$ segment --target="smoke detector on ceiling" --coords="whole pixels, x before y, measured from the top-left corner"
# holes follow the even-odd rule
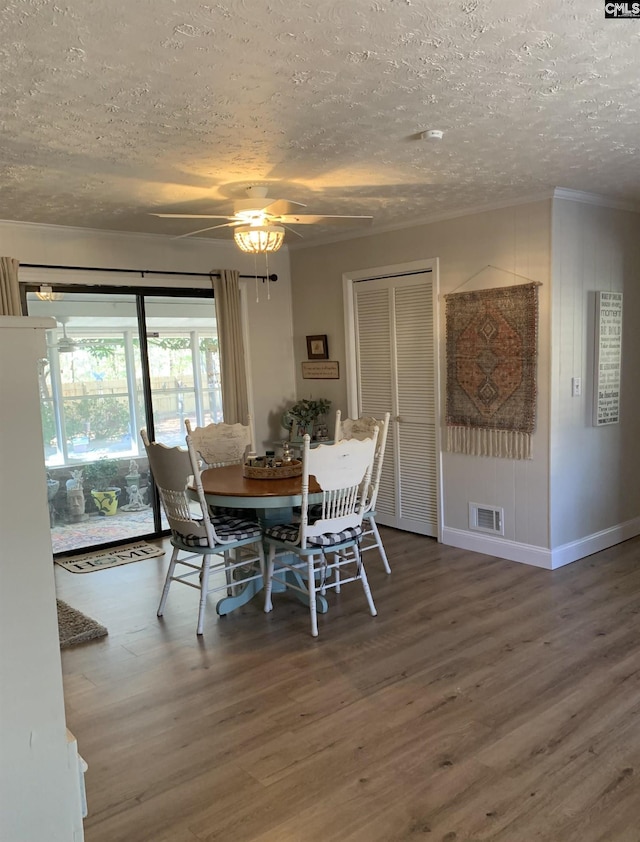
[[[421,137],[423,140],[427,140],[431,141],[436,140],[440,140],[443,138],[444,132],[440,130],[433,129],[422,132]]]

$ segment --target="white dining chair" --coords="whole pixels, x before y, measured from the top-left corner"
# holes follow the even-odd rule
[[[316,593],[325,594],[328,589],[340,590],[342,585],[360,580],[372,617],[377,614],[359,547],[362,531],[362,524],[375,453],[377,429],[373,436],[362,441],[354,439],[311,449],[309,435],[304,436],[301,513],[299,521],[267,527],[263,532],[268,548],[264,612],[272,611],[272,586],[274,581],[301,593],[308,598],[312,636],[318,636]],[[320,502],[314,501],[314,509],[319,515],[309,518],[309,478],[312,474],[321,489]]]
[[[340,410],[337,410],[334,437],[335,441],[354,438],[361,439],[370,437],[376,428],[378,432],[377,445],[373,469],[364,518],[363,540],[361,547],[362,553],[377,548],[387,574],[392,572],[376,521],[376,505],[381,478],[390,419],[390,412],[385,413],[383,419],[377,419],[373,417],[362,417],[355,419],[342,419]]]
[[[247,425],[240,424],[212,423],[202,427],[197,426],[193,427],[189,419],[185,419],[186,431],[203,463],[203,467],[217,467],[244,463],[246,452],[254,449],[253,417],[249,416]]]
[[[173,549],[157,613],[159,617],[163,615],[171,583],[178,582],[200,590],[197,630],[198,635],[202,635],[207,594],[226,590],[228,596],[232,596],[235,590],[246,586],[263,578],[265,564],[261,527],[254,520],[223,516],[212,523],[202,485],[198,457],[192,442],[187,438],[187,449],[167,446],[149,440],[145,428],[140,434],[145,446],[149,462],[149,468],[158,491],[171,531],[171,542]],[[191,479],[195,485],[198,513],[194,514],[193,499],[186,492]],[[252,554],[243,553],[237,562],[231,552],[240,547],[253,549]],[[175,572],[178,566],[186,568],[184,573]],[[217,611],[221,614],[225,613],[218,603]]]
[[[201,468],[222,467],[230,465],[243,464],[245,460],[247,452],[254,450],[254,434],[252,417],[248,415],[248,423],[244,425],[240,424],[212,423],[202,427],[192,427],[190,420],[185,418],[186,430],[201,461]],[[247,513],[234,508],[210,506],[210,515],[214,518],[225,516],[243,517]]]

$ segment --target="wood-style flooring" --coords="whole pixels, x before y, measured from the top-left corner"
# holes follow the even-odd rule
[[[401,842],[640,842],[640,537],[552,572],[438,545],[434,540],[383,528],[393,575],[387,577],[374,551],[367,554],[367,568],[379,616],[371,618],[358,582],[345,586],[341,595],[330,594],[331,612],[319,618],[320,638],[310,637],[308,611],[291,595],[274,595],[274,612],[264,616],[261,596],[232,616],[217,618],[212,598],[202,641],[196,638],[197,591],[174,584],[163,620],[155,614],[169,555],[81,576],[56,568],[58,596],[109,627],[109,637],[62,652],[67,721],[89,766],[86,781],[89,815],[85,822],[85,842]]]

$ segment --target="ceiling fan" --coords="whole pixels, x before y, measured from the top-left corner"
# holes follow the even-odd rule
[[[233,204],[233,214],[216,214],[152,213],[155,217],[168,218],[225,220],[224,222],[181,235],[175,239],[183,238],[225,227],[233,228],[235,242],[241,250],[252,253],[275,251],[282,245],[285,229],[299,236],[303,236],[288,226],[331,223],[348,224],[372,220],[372,216],[300,214],[297,209],[307,207],[303,204],[283,199],[272,199],[267,197],[268,187],[255,185],[246,188],[247,199],[236,200]]]
[[[49,346],[57,349],[58,353],[70,353],[76,350],[92,346],[93,343],[91,339],[74,339],[67,335],[67,327],[70,317],[58,315],[55,317],[57,324],[62,326],[62,335],[57,341],[53,341]]]
[[[59,338],[55,346],[59,353],[72,353],[78,345],[78,343],[67,335],[66,329],[66,325],[68,321],[68,316],[57,316],[56,321],[62,325],[63,336]]]

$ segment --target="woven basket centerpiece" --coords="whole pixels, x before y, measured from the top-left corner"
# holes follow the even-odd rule
[[[302,475],[302,460],[295,460],[278,466],[270,466],[266,467],[243,464],[243,476],[247,478],[260,479],[283,479]]]

